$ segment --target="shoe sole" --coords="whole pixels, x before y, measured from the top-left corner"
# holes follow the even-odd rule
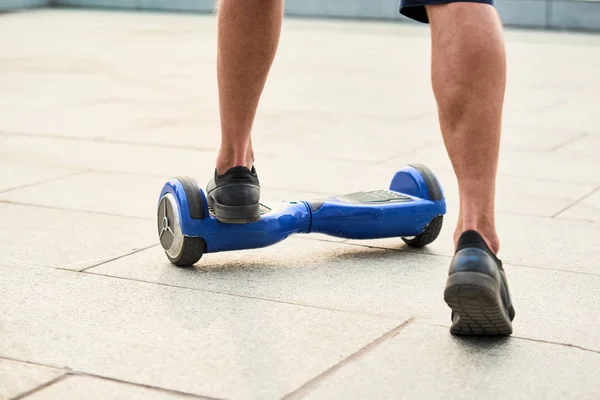
[[[226,206],[211,201],[210,208],[216,219],[220,222],[232,224],[244,224],[259,221],[261,216],[260,209],[260,204],[258,203],[254,205],[240,206]]]
[[[502,301],[500,283],[488,275],[476,272],[456,272],[449,276],[443,299],[454,312],[454,319],[450,331],[453,335],[476,336],[487,336],[508,335],[512,334],[512,323]]]

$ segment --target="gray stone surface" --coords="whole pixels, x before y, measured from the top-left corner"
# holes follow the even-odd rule
[[[22,187],[68,176],[80,172],[76,170],[61,168],[37,167],[0,162],[0,175],[1,179],[0,184],[0,193]]]
[[[63,375],[65,372],[61,370],[10,360],[0,358],[0,400],[8,400],[33,390]]]
[[[80,270],[130,253],[155,244],[157,235],[155,221],[123,218],[107,215],[103,215],[14,204],[0,203],[0,218],[3,222],[3,229],[0,229],[0,241],[2,248],[0,255],[0,265],[10,265],[25,268],[32,266],[45,266]]]
[[[497,211],[501,214],[500,218],[503,218],[505,213],[537,216],[552,217],[576,202],[596,189],[597,185],[565,182],[559,184],[555,181],[508,175],[500,175],[497,180],[497,190],[496,203]],[[429,164],[443,186],[444,193],[450,204],[449,212],[453,213],[458,205],[456,201],[458,197],[458,187],[454,173],[448,168],[434,166]],[[395,166],[390,162],[390,170]]]
[[[0,200],[18,203],[32,204],[65,209],[106,213],[117,216],[128,216],[155,220],[159,193],[167,178],[129,174],[101,172],[89,172],[4,193],[0,193]]]
[[[443,291],[451,257],[430,255],[404,251],[389,251],[345,244],[291,238],[273,247],[242,252],[206,254],[194,269],[185,270],[171,266],[159,247],[92,268],[88,272],[171,285],[289,302],[352,312],[406,319],[410,316],[418,316],[448,327],[450,320],[449,309],[443,301]],[[600,317],[600,299],[594,295],[586,296],[581,293],[600,293],[600,276],[524,267],[505,264],[517,310],[518,318],[515,323],[515,335],[538,339],[574,344],[600,351],[600,340],[592,327]],[[539,329],[543,326],[552,326],[552,329]]]
[[[155,220],[158,201],[158,197],[163,186],[170,175],[157,176],[109,172],[86,172],[14,190],[0,194],[0,201],[75,210],[109,214],[116,216],[124,216]],[[327,196],[327,194],[316,192],[306,192],[295,190],[281,190],[263,186],[261,190],[262,201],[266,203],[270,202],[319,199]],[[207,169],[193,176],[202,188],[205,188],[211,176],[211,170]],[[20,174],[29,170],[29,168],[20,166],[14,168]],[[47,172],[52,173],[53,169],[49,168]]]
[[[598,153],[600,148],[600,134],[593,133],[588,131],[577,140],[573,140],[556,150],[557,153],[568,157],[579,158],[581,157],[591,159],[598,157]],[[590,126],[590,131],[593,129]]]
[[[47,138],[35,138],[20,136],[6,135],[0,137],[0,143],[7,151],[7,161],[14,163],[34,163],[40,166],[40,161],[55,168],[75,168],[111,172],[126,172],[161,177],[165,180],[172,176],[184,174],[192,176],[200,181],[204,181],[210,177],[214,170],[216,151],[204,151],[191,149],[163,148],[156,146],[138,146],[131,144],[121,144]],[[406,162],[396,164],[392,167],[386,165],[370,164],[365,163],[356,168],[356,161],[334,161],[321,158],[312,158],[304,157],[300,154],[286,154],[282,152],[277,156],[256,159],[256,167],[265,186],[296,191],[326,193],[334,194],[341,192],[369,189],[387,188],[399,164],[403,166]],[[327,175],[336,179],[321,179],[325,170],[329,170]],[[347,174],[350,169],[353,173]]]
[[[497,228],[501,243],[500,256],[504,262],[540,268],[570,271],[599,275],[598,262],[600,258],[600,249],[596,244],[600,235],[600,226],[585,221],[565,220],[558,219],[498,213],[497,218]],[[452,236],[457,219],[456,212],[452,211],[444,220],[444,227],[437,240],[422,251],[427,253],[451,256],[453,252]],[[397,239],[377,239],[361,242],[366,245],[392,249],[404,247]]]
[[[70,370],[72,376],[36,394],[60,398],[83,391],[125,397],[167,396],[163,389],[225,399],[280,398],[314,381],[326,385],[312,394],[318,398],[455,397],[495,397],[596,398],[600,277],[599,173],[598,82],[600,36],[577,33],[505,30],[509,69],[497,202],[501,250],[517,312],[514,337],[498,342],[453,339],[448,332],[450,311],[442,300],[458,207],[456,183],[442,142],[430,80],[430,35],[428,25],[291,19],[285,20],[280,49],[259,108],[253,139],[264,201],[310,199],[357,190],[386,188],[394,172],[406,163],[420,162],[432,167],[446,188],[448,211],[440,238],[423,250],[408,249],[400,239],[351,242],[321,235],[297,236],[267,249],[205,255],[196,268],[180,269],[170,265],[158,244],[154,216],[158,192],[168,177],[189,174],[204,185],[211,176],[220,139],[215,64],[215,19],[208,15],[60,10],[1,14],[0,37],[6,37],[0,56],[0,290],[0,356]],[[399,332],[391,330],[409,319],[414,323]],[[334,7],[357,8],[358,1]],[[465,378],[477,383],[464,389]]]
[[[0,136],[0,144],[6,151],[6,162],[15,163],[33,166],[43,165],[55,168],[88,169],[105,172],[126,172],[147,175],[152,175],[166,178],[189,171],[188,175],[195,175],[197,170],[201,175],[213,170],[216,153],[212,151],[164,148],[153,146],[137,146],[130,144],[105,143],[93,141],[69,140],[41,137],[35,137],[11,135]]]
[[[499,175],[552,181],[559,185],[560,183],[589,185],[594,186],[600,184],[600,172],[597,168],[597,159],[593,157],[578,156],[574,157],[570,154],[559,152],[501,151],[499,167]],[[449,170],[451,166],[444,147],[438,143],[413,153],[413,157],[434,169]],[[404,162],[405,158],[401,156],[385,162],[391,166]],[[568,165],[570,168],[561,168],[561,165]]]
[[[563,219],[572,219],[598,223],[600,222],[600,191],[596,190],[594,193],[560,213],[557,217]]]
[[[4,310],[0,355],[50,364],[68,365],[76,370],[147,385],[218,398],[257,399],[281,397],[402,323],[402,320],[366,316],[242,297],[237,297],[45,268],[0,267],[3,278],[0,282],[0,309]]]
[[[189,399],[191,397],[162,390],[158,390],[140,386],[90,377],[84,376],[70,376],[70,377],[34,393],[25,399],[30,400],[78,400],[86,398],[105,399],[149,400],[166,400]],[[193,397],[200,400],[203,398]]]
[[[433,399],[452,398],[466,399],[473,398],[542,398],[546,399],[587,398],[600,390],[600,354],[567,347],[516,339],[505,340],[501,339],[474,341],[451,338],[443,328],[412,324],[403,329],[400,333],[374,349],[336,371],[293,398],[319,399],[364,398],[380,399],[421,398]],[[578,363],[577,371],[564,367],[573,363]]]

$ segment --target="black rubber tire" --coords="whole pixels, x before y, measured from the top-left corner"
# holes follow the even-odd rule
[[[179,267],[191,267],[201,259],[206,250],[206,244],[203,238],[195,237],[189,237],[185,236],[183,240],[183,245],[180,253],[177,258],[172,258],[165,251],[165,254],[171,263]]]
[[[174,178],[179,181],[183,188],[188,202],[188,206],[189,214],[191,219],[202,219],[206,217],[205,208],[205,204],[204,199],[201,194],[196,180],[190,177],[186,176],[178,176]]]
[[[417,170],[423,179],[425,181],[429,196],[429,199],[433,201],[438,201],[443,199],[443,193],[441,185],[433,171],[424,165],[420,164],[410,164],[409,166]]]
[[[417,236],[412,238],[408,238],[402,237],[402,240],[407,244],[412,247],[418,248],[423,247],[431,243],[437,239],[441,230],[443,223],[443,215],[439,215],[432,220],[423,233]]]
[[[158,211],[160,213],[162,208],[165,214],[163,216],[167,221],[167,227],[161,225],[161,216],[157,214],[158,220],[159,240],[169,261],[176,266],[181,267],[188,267],[192,266],[199,261],[205,252],[207,247],[204,239],[200,237],[189,237],[182,234],[180,225],[181,217],[180,203],[176,200],[172,194],[166,194],[160,199]],[[186,176],[175,177],[183,187],[187,200],[189,216],[194,220],[200,220],[206,218],[205,203],[198,184],[194,179]],[[174,240],[180,237],[182,241],[180,250],[176,253],[176,257],[170,256],[169,251]],[[161,238],[165,228],[169,228],[171,234],[173,238],[167,243],[163,242]],[[165,197],[171,196],[170,200]],[[170,215],[169,220],[166,215]]]

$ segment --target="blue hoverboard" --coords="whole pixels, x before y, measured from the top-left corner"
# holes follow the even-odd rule
[[[322,200],[281,202],[274,205],[261,203],[261,217],[259,221],[243,224],[227,224],[218,221],[208,206],[205,193],[196,180],[189,177],[175,177],[166,182],[160,194],[157,215],[159,240],[170,262],[181,267],[191,266],[198,262],[203,254],[237,250],[261,248],[275,244],[294,234],[318,233],[348,239],[367,239],[399,237],[411,247],[422,247],[431,243],[438,237],[446,210],[445,198],[442,187],[432,171],[423,165],[413,164],[402,168],[393,177],[389,189],[351,193],[327,198]]]

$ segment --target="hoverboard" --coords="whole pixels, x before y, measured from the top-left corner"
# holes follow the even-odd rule
[[[165,183],[160,194],[157,215],[159,240],[169,261],[176,266],[193,266],[204,254],[209,253],[260,248],[273,245],[294,234],[318,233],[346,239],[369,239],[399,237],[411,247],[422,247],[431,243],[438,237],[446,210],[445,198],[442,187],[433,172],[423,165],[414,164],[403,167],[393,176],[389,189],[350,193],[331,197],[322,200],[281,202],[274,204],[261,203],[261,217],[259,221],[242,224],[230,224],[219,222],[209,209],[205,192],[193,178],[182,176],[172,178]]]

